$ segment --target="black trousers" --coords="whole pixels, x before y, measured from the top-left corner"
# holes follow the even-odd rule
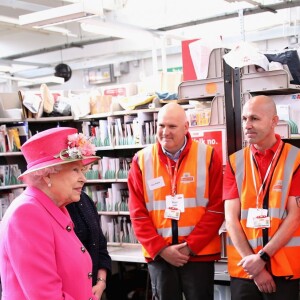
[[[189,262],[182,267],[175,267],[162,259],[160,260],[147,263],[151,281],[152,293],[152,300],[182,300],[184,295],[186,300],[213,300],[214,296],[214,262]]]
[[[236,278],[231,278],[230,286],[231,292],[231,300],[282,300],[286,299],[291,300],[296,300],[300,299],[299,296],[299,280],[288,280],[284,278],[280,277],[273,277],[276,285],[276,293],[264,293],[260,292],[253,280],[244,279]]]

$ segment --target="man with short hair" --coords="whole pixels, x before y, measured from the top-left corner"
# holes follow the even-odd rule
[[[244,105],[242,115],[243,130],[248,146],[230,156],[224,175],[223,198],[225,202],[225,214],[226,226],[229,236],[227,242],[228,270],[231,277],[231,294],[232,300],[255,300],[270,299],[275,300],[290,299],[297,300],[299,295],[300,258],[300,150],[290,144],[283,142],[279,135],[275,134],[275,128],[278,122],[275,102],[269,96],[257,96],[248,100]]]
[[[128,178],[129,194],[129,208],[132,224],[136,235],[143,247],[144,255],[147,261],[151,280],[153,299],[166,300],[181,300],[184,294],[186,300],[213,300],[214,295],[214,261],[220,259],[221,245],[218,231],[224,219],[222,196],[222,162],[212,147],[193,141],[188,130],[189,124],[184,110],[178,103],[169,103],[159,110],[157,124],[157,143],[149,146],[138,152],[134,157]]]

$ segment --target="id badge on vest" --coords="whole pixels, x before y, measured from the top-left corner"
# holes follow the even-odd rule
[[[168,218],[178,220],[180,219],[180,213],[183,212],[184,212],[184,198],[183,194],[177,194],[173,196],[170,195],[166,196],[166,207],[164,215],[165,218]]]
[[[248,214],[246,226],[249,228],[269,228],[270,226],[270,217],[268,217],[268,211],[267,209],[263,209],[251,208],[248,210]]]

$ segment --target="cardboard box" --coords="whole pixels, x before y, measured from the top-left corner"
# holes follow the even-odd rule
[[[22,111],[22,107],[21,102],[19,98],[18,93],[1,93],[0,96],[0,118],[21,119],[25,118]]]
[[[171,94],[173,93],[177,93],[178,91],[178,87],[182,81],[183,79],[182,72],[161,72],[160,77],[161,75],[161,86],[160,91],[163,92],[167,92]]]
[[[112,96],[110,95],[106,95],[102,96],[96,96],[91,99],[90,100],[90,115],[102,113],[107,113],[112,111]]]

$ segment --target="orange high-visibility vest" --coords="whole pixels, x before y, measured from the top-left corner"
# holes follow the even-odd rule
[[[268,230],[268,240],[272,238],[287,215],[286,207],[293,174],[300,165],[300,150],[292,145],[285,143],[278,159],[277,163],[270,176],[272,176],[269,187],[268,200],[268,214],[271,226]],[[241,207],[241,215],[240,223],[247,237],[249,244],[256,254],[263,246],[262,228],[247,228],[246,225],[249,208],[256,208],[256,192],[251,169],[251,162],[252,156],[250,147],[247,147],[230,156],[229,161],[234,172],[240,197]],[[287,244],[273,255],[270,262],[271,271],[274,276],[281,276],[290,277],[294,279],[300,278],[300,226]],[[227,239],[228,271],[232,277],[245,278],[249,278],[242,268],[236,265],[241,259],[241,257],[231,241],[228,234]],[[257,186],[260,187],[261,181],[258,170],[254,166]],[[262,208],[263,199],[259,198],[259,208]]]
[[[208,174],[213,148],[197,142],[193,141],[190,149],[187,155],[183,158],[178,169],[176,185],[176,194],[184,194],[184,203],[185,211],[181,213],[178,222],[178,243],[184,242],[185,238],[190,234],[205,212],[208,201],[209,185]],[[165,240],[170,245],[172,242],[172,230],[171,219],[163,217],[166,207],[166,196],[171,194],[171,178],[166,165],[162,164],[159,158],[158,151],[158,147],[156,144],[146,148],[139,152],[138,157],[139,166],[142,172],[145,202],[150,216],[157,231]],[[196,255],[211,255],[220,253],[221,246],[220,237],[217,236],[205,247]],[[150,189],[148,184],[151,180],[161,177],[165,185],[153,190]],[[144,248],[143,248],[144,257],[151,257]]]

